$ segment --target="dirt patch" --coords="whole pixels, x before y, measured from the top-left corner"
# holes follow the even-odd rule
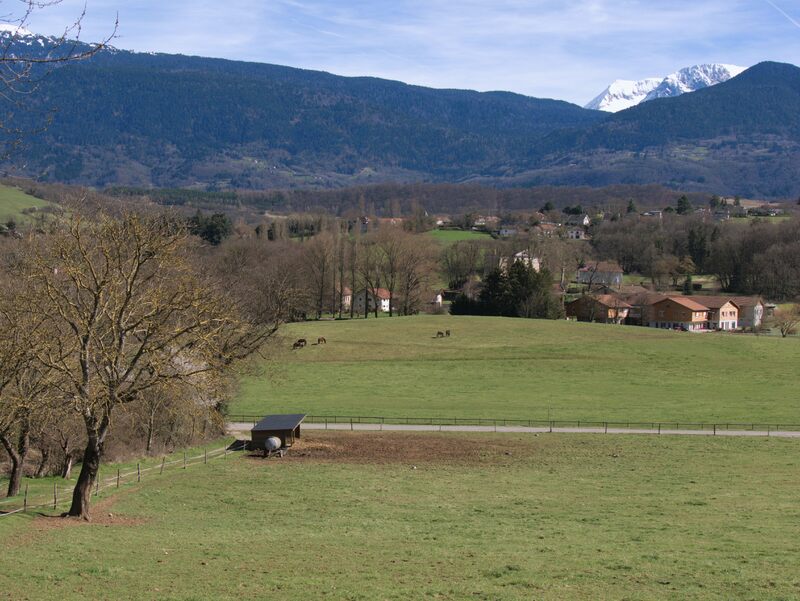
[[[113,506],[121,497],[134,491],[136,489],[128,489],[117,492],[112,496],[103,498],[91,505],[91,521],[70,517],[63,517],[56,515],[37,515],[23,535],[13,540],[14,545],[35,543],[44,534],[51,531],[72,527],[102,527],[119,526],[130,527],[146,523],[148,519],[116,514],[113,510]]]
[[[500,437],[491,436],[427,433],[373,432],[333,432],[315,431],[304,434],[304,438],[296,442],[281,461],[298,462],[322,462],[388,464],[392,463],[415,464],[445,463],[449,464],[504,463],[510,460],[532,456],[535,451],[534,437],[529,436],[525,439],[507,435]],[[252,461],[264,461],[258,454],[252,454]]]

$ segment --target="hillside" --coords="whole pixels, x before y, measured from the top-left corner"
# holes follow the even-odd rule
[[[600,121],[604,116],[561,101],[536,99],[504,92],[481,93],[458,90],[436,90],[373,78],[349,78],[285,67],[193,57],[115,51],[102,53],[92,60],[59,68],[45,79],[29,109],[15,116],[28,131],[44,120],[49,109],[56,109],[51,127],[41,135],[31,137],[27,150],[16,161],[33,163],[26,168],[55,180],[98,185],[132,185],[183,186],[200,183],[249,188],[273,186],[330,185],[363,181],[439,179],[456,180],[508,163],[536,139],[559,128],[583,126]]]
[[[652,100],[611,116],[603,122],[579,131],[555,132],[549,135],[530,152],[527,161],[538,166],[534,176],[537,181],[552,183],[590,182],[600,185],[621,181],[632,183],[655,181],[689,190],[708,189],[745,196],[794,197],[800,193],[800,176],[795,167],[800,160],[800,68],[792,65],[766,62],[755,66],[729,81],[674,98]]]
[[[285,350],[280,366],[244,380],[238,397],[231,405],[232,413],[305,412],[321,415],[472,418],[645,421],[797,423],[800,405],[794,394],[795,382],[782,376],[800,359],[799,340],[722,334],[695,335],[645,328],[598,325],[571,322],[481,317],[419,316],[332,322],[309,322],[287,326]],[[328,344],[289,352],[293,338],[314,340],[323,335]],[[453,337],[436,340],[435,333],[449,328]]]
[[[111,49],[83,62],[53,70],[23,107],[4,106],[17,126],[27,132],[25,146],[4,165],[17,173],[46,180],[96,186],[189,187],[204,189],[330,188],[384,182],[471,182],[494,186],[660,184],[676,189],[755,197],[793,198],[800,194],[800,174],[794,167],[800,159],[800,69],[791,65],[765,62],[722,84],[673,98],[656,99],[611,116],[557,100],[537,99],[511,93],[433,89],[369,77],[346,77],[282,66],[163,54],[142,54]],[[34,133],[52,117],[52,122],[44,132]]]

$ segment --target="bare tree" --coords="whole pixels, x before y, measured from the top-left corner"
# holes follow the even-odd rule
[[[778,328],[780,333],[783,338],[795,333],[800,322],[800,305],[794,304],[786,308],[776,310],[771,322]]]
[[[96,479],[115,408],[133,403],[150,391],[178,383],[199,388],[212,384],[229,365],[254,353],[275,330],[276,324],[263,325],[256,312],[241,317],[238,310],[242,304],[197,272],[188,257],[188,234],[173,220],[164,217],[128,215],[118,220],[99,214],[90,223],[75,215],[65,230],[49,237],[33,249],[27,265],[31,292],[25,300],[32,314],[46,316],[48,328],[55,333],[49,346],[39,353],[38,359],[64,379],[63,390],[73,409],[81,415],[85,426],[87,442],[68,515],[89,518],[90,492]]]

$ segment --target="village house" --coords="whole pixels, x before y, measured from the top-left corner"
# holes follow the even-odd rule
[[[740,328],[752,329],[760,327],[766,314],[766,304],[758,297],[745,297],[738,296],[730,298],[739,308],[738,324]]]
[[[573,240],[585,240],[589,239],[589,236],[585,229],[581,227],[567,227],[566,232],[567,238]]]
[[[603,285],[618,288],[622,285],[623,279],[623,270],[618,264],[611,262],[600,261],[588,264],[578,270],[576,278],[577,283],[589,285],[589,287]]]
[[[520,262],[531,268],[538,273],[541,268],[541,262],[539,258],[531,255],[527,249],[514,254],[510,259],[507,257],[501,257],[499,260],[499,268],[503,271],[507,271],[510,265],[517,262]]]
[[[675,297],[668,297],[654,303],[649,316],[649,327],[668,329],[681,329],[687,331],[707,331],[709,308],[687,297]]]
[[[365,301],[367,304],[367,312],[374,312],[376,304],[379,312],[388,313],[390,309],[390,294],[388,290],[384,288],[378,288],[373,295],[372,290],[361,290],[355,297],[355,309],[357,313],[363,313],[365,310]]]
[[[581,215],[571,215],[567,217],[566,222],[567,226],[576,226],[584,228],[588,227],[591,223],[591,219],[588,214],[583,214]]]
[[[623,292],[618,295],[631,306],[626,323],[630,325],[648,326],[653,320],[653,308],[654,304],[668,298],[664,295],[643,288],[638,291]]]
[[[603,295],[585,295],[565,305],[566,315],[569,319],[573,317],[580,321],[614,324],[624,323],[632,306],[615,295],[605,294]]]
[[[352,303],[352,290],[346,286],[341,289],[341,311],[349,311],[350,307]]]
[[[728,297],[708,296],[697,297],[696,301],[708,308],[706,328],[710,330],[735,330],[738,326],[739,307]]]

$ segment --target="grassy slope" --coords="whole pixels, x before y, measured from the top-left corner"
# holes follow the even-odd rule
[[[490,239],[490,235],[485,232],[453,230],[432,230],[425,234],[445,245],[452,244],[459,241],[478,240],[486,240]]]
[[[13,219],[19,223],[23,223],[30,220],[32,216],[23,214],[22,210],[30,208],[40,208],[48,206],[48,202],[29,195],[16,188],[8,186],[0,185],[0,222],[4,223],[10,219]]]
[[[800,358],[800,340],[721,334],[698,335],[642,328],[531,320],[442,316],[422,317],[294,324],[286,329],[283,347],[289,348],[294,337],[316,338],[323,335],[329,344],[296,351],[262,374],[246,378],[231,411],[260,414],[273,411],[299,411],[320,414],[548,419],[548,410],[553,419],[613,420],[748,421],[800,423],[800,404],[794,374]],[[434,339],[437,330],[452,329],[452,338]]]
[[[0,518],[0,599],[140,599],[185,600],[265,598],[373,600],[439,599],[548,600],[577,599],[794,599],[800,592],[796,474],[800,466],[798,441],[541,435],[501,439],[511,455],[482,453],[471,464],[422,462],[413,471],[408,464],[316,463],[312,461],[228,459],[175,474],[170,480],[153,478],[103,510],[122,520],[106,524],[61,526],[48,518]],[[472,436],[476,449],[498,438]]]

